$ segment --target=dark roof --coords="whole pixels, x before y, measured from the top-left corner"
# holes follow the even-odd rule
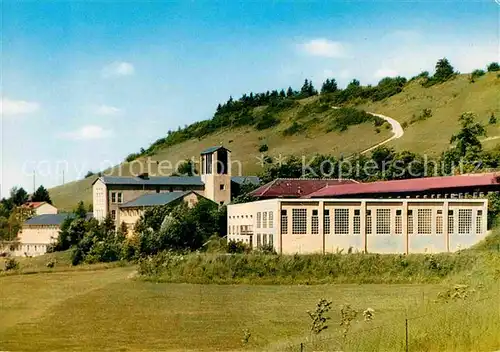
[[[310,194],[330,185],[357,184],[357,182],[349,179],[284,179],[278,178],[258,188],[249,194],[259,198],[279,198],[283,197],[288,198],[296,198]]]
[[[335,186],[327,186],[307,196],[309,198],[338,197],[352,195],[383,194],[396,193],[406,193],[432,191],[438,191],[444,189],[455,189],[480,187],[496,185],[500,187],[500,175],[492,173],[487,173],[483,174],[472,174],[453,176],[431,177],[412,179],[373,182],[367,183],[339,185]]]
[[[165,177],[153,176],[145,178],[141,178],[136,176],[122,177],[124,176],[104,176],[99,178],[103,183],[111,185],[152,185],[193,186],[203,186],[204,184],[202,181],[200,176],[180,177],[173,177],[175,176]]]
[[[205,149],[201,153],[201,155],[208,154],[210,154],[214,152],[222,149],[230,152],[230,150],[222,146],[216,146]]]
[[[24,222],[24,225],[61,225],[66,218],[74,216],[74,214],[70,213],[61,213],[57,214],[45,214],[33,217]]]
[[[120,206],[120,208],[124,208],[141,207],[150,206],[165,205],[182,198],[187,195],[194,192],[192,191],[188,191],[184,192],[171,192],[159,193],[147,194],[139,197],[131,201]]]
[[[255,176],[233,176],[232,178],[231,176],[231,181],[241,185],[241,184],[248,183],[255,185],[259,185],[260,181],[259,177]]]

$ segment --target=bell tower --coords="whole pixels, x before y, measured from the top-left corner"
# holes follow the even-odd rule
[[[201,178],[205,185],[205,189],[204,196],[221,205],[224,204],[228,204],[231,200],[231,151],[221,146],[206,149],[201,154],[200,160],[201,170]]]

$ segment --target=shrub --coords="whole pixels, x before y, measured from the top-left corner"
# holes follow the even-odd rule
[[[5,271],[9,271],[16,270],[19,268],[19,263],[13,258],[8,258],[5,262],[5,268],[4,266]]]
[[[283,135],[285,136],[289,136],[294,135],[301,132],[305,130],[305,126],[295,121],[294,121],[292,125],[288,127],[283,131]]]
[[[419,121],[423,121],[428,119],[428,118],[432,117],[432,110],[428,108],[424,108],[426,109],[423,109],[420,115],[418,116],[413,115],[411,119],[410,120],[410,124],[412,124]]]
[[[327,128],[327,132],[335,131],[340,132],[346,131],[350,126],[357,125],[367,122],[373,122],[377,126],[382,126],[385,120],[374,116],[364,111],[351,108],[341,108],[339,109],[333,110],[329,117],[329,127]]]
[[[234,254],[237,253],[241,254],[242,253],[247,253],[251,251],[251,248],[247,245],[245,243],[238,241],[234,241],[232,240],[227,243],[227,252],[230,253]]]
[[[489,124],[495,124],[497,123],[497,119],[494,113],[492,112],[490,117],[489,120]]]
[[[500,71],[500,66],[498,62],[494,62],[490,63],[487,67],[487,71],[490,72],[495,72]]]
[[[478,70],[475,70],[470,74],[469,79],[470,83],[474,83],[476,79],[484,75],[485,75],[485,71],[480,69],[476,69]]]
[[[268,129],[280,123],[279,119],[278,119],[270,114],[266,113],[259,119],[255,125],[256,130],[263,130]]]
[[[407,121],[406,121],[401,124],[401,125],[403,129],[406,129],[409,125]]]
[[[259,150],[260,153],[263,153],[269,150],[268,146],[267,144],[263,144],[261,145],[260,145],[258,150]]]

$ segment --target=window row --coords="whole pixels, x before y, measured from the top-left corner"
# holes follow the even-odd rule
[[[365,225],[367,234],[387,235],[403,233],[403,209],[380,208],[372,210],[367,208],[366,212]],[[333,232],[331,227],[332,221],[330,209],[325,209],[323,216],[323,226],[324,234],[346,235],[351,234],[361,234],[361,214],[360,209],[353,209],[352,211],[348,208],[333,209]],[[408,233],[424,235],[429,234],[444,234],[444,218],[442,209],[423,208],[414,210],[408,210],[407,219]],[[448,233],[469,234],[482,234],[484,230],[483,212],[479,209],[474,212],[473,209],[457,209],[448,211]],[[312,210],[310,220],[306,208],[291,209],[291,234],[307,234],[309,230],[308,226],[310,222],[310,234],[319,234],[319,213],[317,209]],[[289,233],[289,215],[288,210],[281,210],[281,231],[284,235]],[[475,212],[475,227],[473,230],[473,214]]]
[[[111,192],[111,203],[119,204],[123,203],[123,196],[122,192]]]
[[[270,212],[258,212],[256,218],[256,228],[273,228],[274,226],[274,216],[272,211],[268,211]]]
[[[247,218],[253,218],[253,216],[251,215],[235,215],[231,216],[228,216],[228,219],[238,219],[242,218],[240,219]]]
[[[252,226],[250,225],[229,225],[228,228],[228,235],[248,235],[252,233]]]
[[[262,234],[258,233],[256,236],[256,242],[257,248],[261,248],[263,246],[270,246],[274,247],[273,234]]]

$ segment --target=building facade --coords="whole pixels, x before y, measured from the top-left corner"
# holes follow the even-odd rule
[[[450,252],[469,247],[483,239],[487,232],[487,200],[481,199],[326,199],[272,199],[228,206],[228,239],[246,243],[255,248],[266,245],[271,246],[279,253],[288,254],[352,252],[395,253],[427,253]]]
[[[202,152],[200,158],[201,176],[171,176],[167,177],[159,176],[152,176],[145,174],[127,177],[117,176],[104,176],[97,179],[93,184],[93,209],[94,217],[102,222],[109,214],[117,226],[124,220],[130,224],[132,218],[120,209],[125,205],[134,201],[145,195],[192,191],[219,204],[228,204],[231,200],[233,188],[237,188],[241,184],[246,182],[259,183],[258,178],[250,176],[246,177],[237,176],[233,177],[231,171],[231,152],[225,148],[221,146],[210,148]],[[138,215],[138,210],[133,213]]]
[[[58,213],[58,209],[54,206],[46,202],[28,202],[23,205],[23,206],[34,211],[35,215],[53,214],[57,214]]]
[[[18,244],[17,248],[14,252],[14,255],[19,256],[36,256],[46,254],[48,247],[56,242],[59,235],[60,226],[70,214],[62,213],[57,214],[44,214],[35,216],[23,223],[22,228],[18,235]]]

